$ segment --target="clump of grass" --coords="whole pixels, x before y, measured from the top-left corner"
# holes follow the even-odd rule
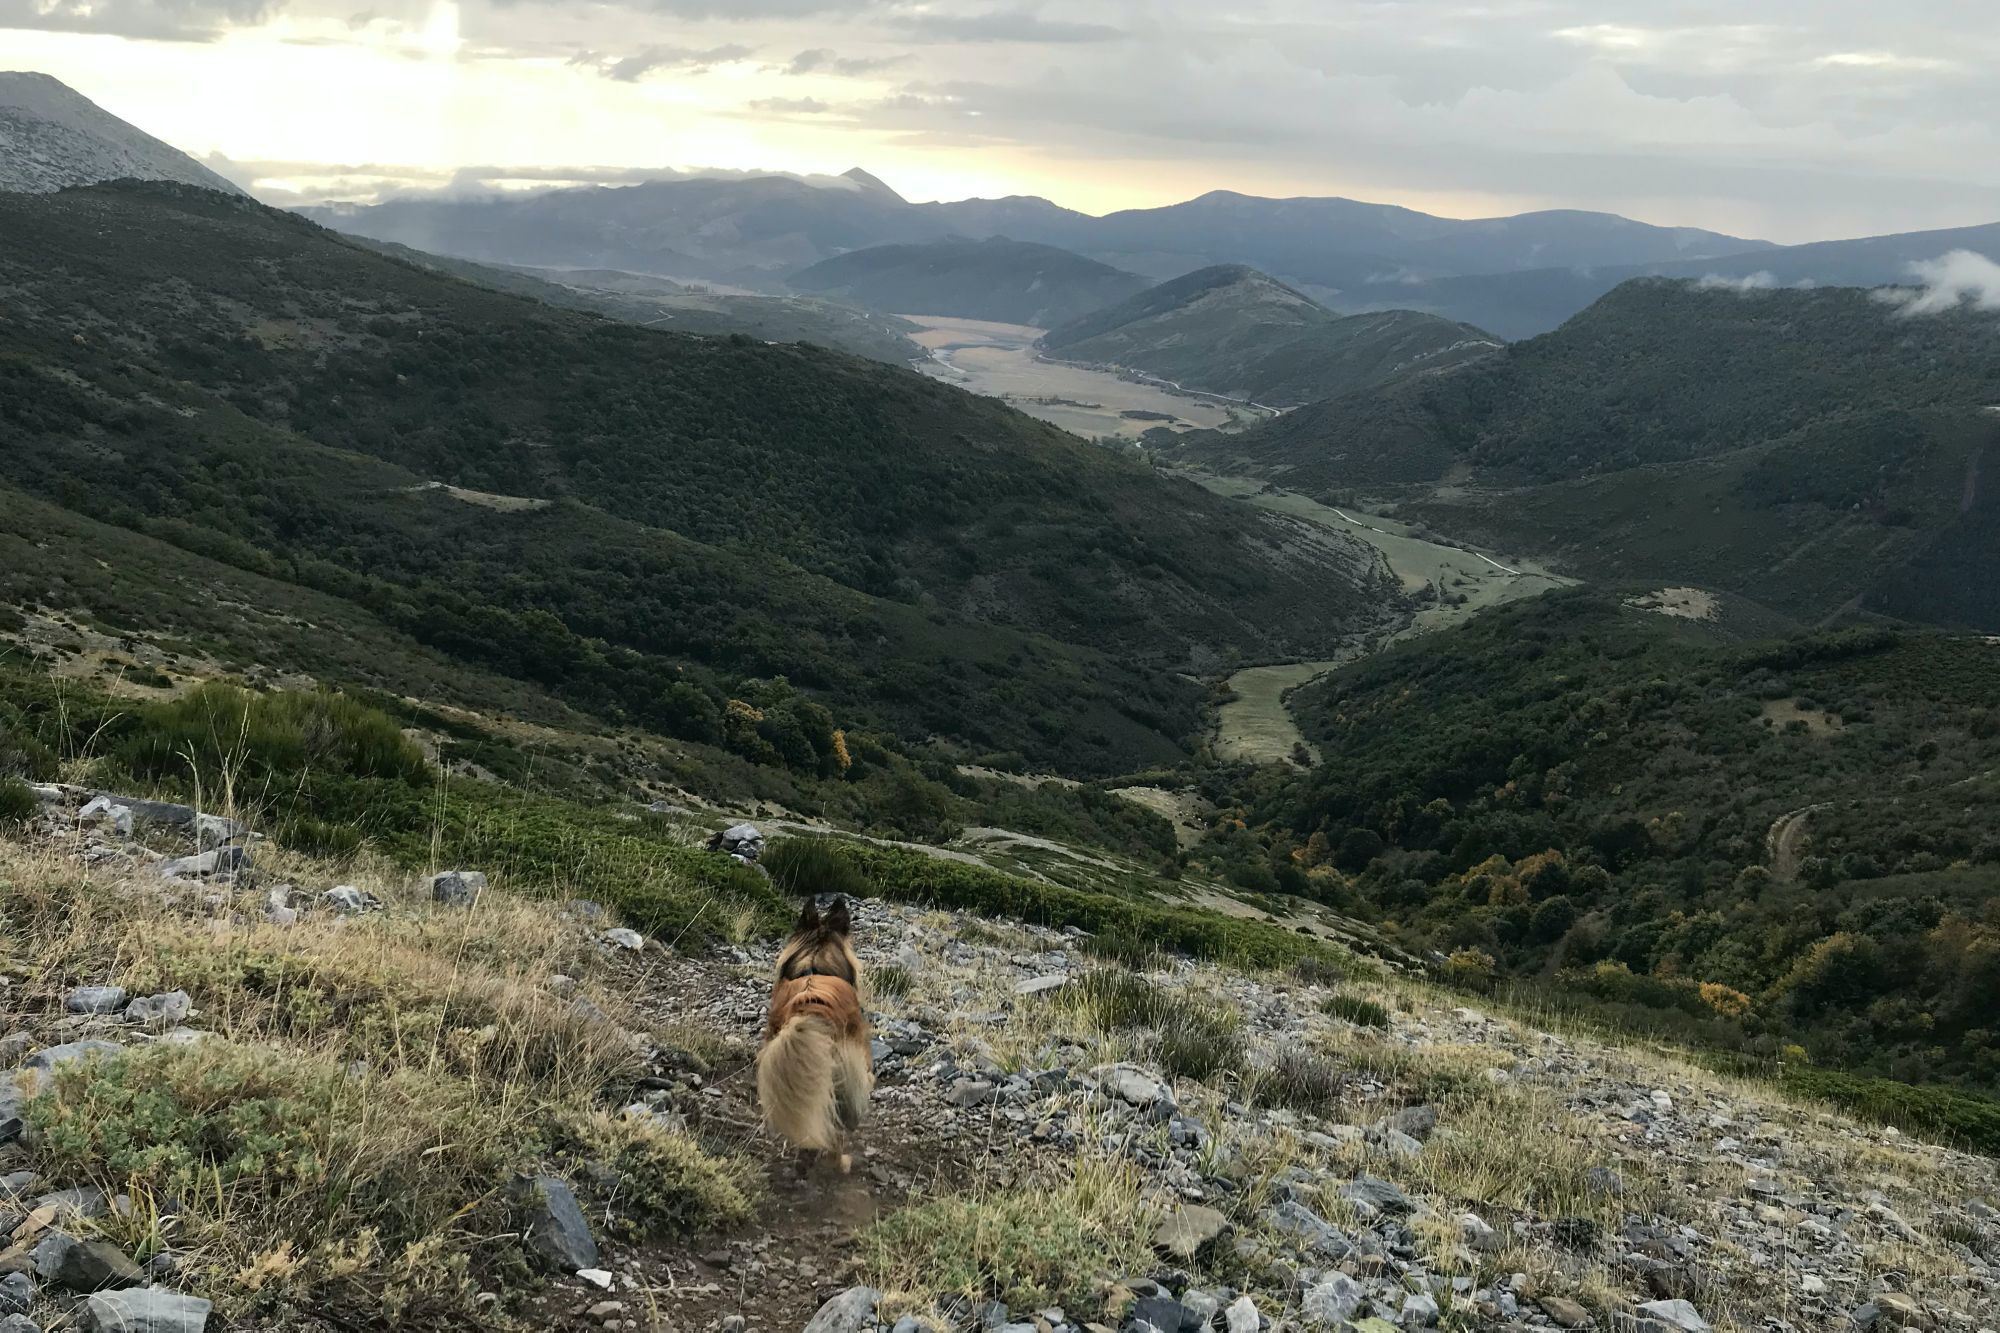
[[[687,1135],[650,1121],[594,1113],[574,1127],[578,1142],[593,1162],[609,1169],[617,1178],[614,1201],[653,1235],[688,1235],[731,1225],[748,1218],[754,1202],[756,1177],[751,1166],[740,1158],[712,1156]]]
[[[1349,1085],[1350,1077],[1346,1070],[1324,1055],[1308,1051],[1286,1050],[1281,1053],[1273,1067],[1255,1080],[1249,1095],[1256,1104],[1284,1107],[1307,1115],[1329,1116]]]
[[[1204,1081],[1242,1064],[1244,1051],[1238,1015],[1201,997],[1160,987],[1143,977],[1111,968],[1089,973],[1058,993],[1059,999],[1083,1023],[1104,1034],[1149,1029],[1156,1033],[1152,1053],[1164,1071],[1174,1076]]]
[[[38,807],[37,799],[24,782],[14,777],[0,776],[0,825],[17,824],[23,823],[33,815]]]
[[[766,849],[760,862],[780,892],[792,898],[802,898],[808,895],[866,897],[869,893],[867,880],[853,861],[841,855],[834,839],[819,835],[778,839]]]
[[[925,1302],[954,1294],[975,1301],[999,1299],[1019,1309],[1058,1304],[1075,1313],[1101,1301],[1100,1283],[1116,1273],[1139,1270],[1150,1259],[1137,1177],[1128,1165],[1086,1158],[1064,1183],[1031,1184],[995,1195],[976,1191],[930,1199],[887,1215],[862,1235],[864,1279],[891,1294]]]
[[[355,1075],[337,1059],[212,1037],[195,1045],[159,1045],[118,1058],[63,1066],[27,1105],[34,1168],[45,1178],[93,1184],[148,1202],[131,1219],[107,1218],[115,1239],[155,1244],[167,1235],[194,1285],[224,1294],[255,1267],[258,1287],[276,1281],[304,1288],[335,1277],[380,1291],[435,1283],[437,1270],[411,1271],[406,1248],[445,1238],[461,1250],[499,1224],[495,1193],[512,1169],[538,1151],[535,1137],[463,1082],[415,1075]],[[178,1210],[169,1224],[150,1203],[173,1200]],[[121,1225],[141,1235],[118,1236]]]
[[[910,993],[914,980],[909,970],[902,966],[890,964],[871,967],[865,973],[866,986],[872,995],[880,997],[902,997]]]
[[[1150,968],[1159,964],[1164,955],[1155,941],[1134,930],[1114,929],[1091,936],[1083,942],[1083,951],[1104,960],[1122,963],[1135,968]]]
[[[1020,947],[1026,940],[1022,933],[1011,928],[992,925],[978,920],[970,920],[957,927],[957,937],[962,943],[976,947],[987,947],[1009,949]]]
[[[1303,983],[1334,987],[1348,978],[1348,970],[1334,959],[1321,955],[1307,955],[1296,960],[1292,967],[1293,975]]]
[[[1323,1012],[1359,1026],[1381,1029],[1386,1029],[1390,1024],[1389,1012],[1381,1003],[1367,998],[1343,993],[1338,993],[1327,998],[1322,1005]]]

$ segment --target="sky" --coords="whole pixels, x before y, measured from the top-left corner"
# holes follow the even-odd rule
[[[666,167],[835,173],[862,165],[914,200],[1035,193],[1089,212],[1172,203],[1218,188],[1265,195],[1341,195],[1465,217],[1572,206],[1786,242],[2000,221],[2000,7],[1989,0],[1465,0],[623,0],[0,0],[0,68],[43,70],[276,203],[373,198],[409,189],[473,189],[641,179]]]

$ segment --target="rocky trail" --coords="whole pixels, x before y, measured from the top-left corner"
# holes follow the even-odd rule
[[[2000,1323],[2000,1174],[1994,1163],[1783,1100],[1764,1085],[1716,1077],[1682,1058],[1498,1014],[1362,964],[1305,974],[1247,973],[1162,956],[1138,967],[1095,959],[1080,934],[868,900],[856,904],[855,942],[868,973],[878,1089],[849,1174],[798,1179],[791,1156],[759,1127],[749,1069],[776,950],[767,940],[691,957],[622,929],[586,904],[520,906],[473,873],[321,886],[294,864],[284,884],[229,827],[196,863],[126,838],[113,803],[81,822],[81,793],[55,792],[36,860],[8,862],[0,878],[58,864],[115,894],[153,895],[208,920],[219,949],[244,938],[400,939],[500,911],[535,912],[581,971],[527,975],[525,983],[586,1010],[645,1058],[637,1094],[607,1087],[611,1106],[745,1162],[756,1202],[745,1221],[678,1239],[647,1238],[630,1225],[630,1182],[606,1164],[551,1165],[520,1232],[480,1241],[555,1257],[557,1270],[515,1301],[480,1296],[493,1326],[640,1333],[909,1333],[954,1325],[1011,1333],[1382,1333],[1395,1329],[1784,1333],[1896,1327],[1988,1333]],[[180,1277],[171,1247],[140,1261],[108,1238],[124,1196],[100,1181],[39,1176],[22,1150],[21,1098],[58,1063],[163,1041],[201,1043],[221,1015],[185,992],[129,995],[110,977],[50,994],[10,962],[4,1063],[20,1070],[0,1109],[0,1330],[356,1327],[351,1315],[223,1322]],[[923,1229],[880,1230],[880,1222],[943,1206]]]

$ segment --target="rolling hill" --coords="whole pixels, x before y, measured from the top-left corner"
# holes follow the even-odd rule
[[[2000,598],[1969,571],[1996,557],[1992,465],[2000,451],[2000,318],[1971,310],[1911,320],[1864,290],[1735,292],[1662,279],[1628,282],[1559,330],[1457,371],[1313,404],[1238,436],[1189,435],[1172,442],[1184,458],[1216,471],[1249,472],[1316,496],[1395,492],[1405,497],[1405,514],[1494,549],[1552,555],[1583,577],[1678,580],[1742,593],[1809,622],[1855,607],[1963,628],[2000,629]],[[1461,480],[1433,495],[1432,485],[1457,469]]]
[[[1146,287],[1141,277],[1054,247],[994,237],[978,241],[955,239],[922,244],[873,247],[828,259],[792,275],[788,280],[795,290],[895,314],[947,316],[1047,328],[1121,301]]]
[[[1407,310],[1344,318],[1262,273],[1240,266],[1216,266],[1167,281],[1119,305],[1093,313],[1045,335],[1039,346],[1059,359],[1127,367],[1189,387],[1278,407],[1295,406],[1407,376],[1449,368],[1491,353],[1503,344],[1478,330]]]
[[[180,151],[113,116],[53,77],[35,72],[0,72],[0,191],[46,191],[122,178],[178,181],[227,192],[239,192],[236,186]]]
[[[94,522],[344,601],[391,633],[481,670],[546,687],[575,708],[718,744],[749,721],[780,676],[842,721],[974,753],[1008,751],[1038,763],[1100,773],[1172,756],[1198,725],[1200,688],[1177,673],[1192,660],[1322,653],[1383,614],[1383,590],[1366,551],[1239,508],[986,401],[913,374],[811,347],[680,336],[550,307],[385,257],[295,217],[208,190],[127,184],[0,199],[0,279],[12,293],[0,343],[0,484]],[[377,683],[429,695],[437,680]]]

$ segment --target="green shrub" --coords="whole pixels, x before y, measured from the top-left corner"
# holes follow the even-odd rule
[[[2000,1155],[2000,1100],[1937,1085],[1914,1085],[1887,1079],[1862,1077],[1834,1070],[1794,1066],[1786,1066],[1779,1081],[1785,1092],[1828,1102],[1852,1114],[1988,1155]]]
[[[1322,1006],[1323,1011],[1329,1015],[1357,1025],[1375,1028],[1386,1028],[1391,1024],[1387,1008],[1378,1002],[1362,997],[1345,994],[1336,994],[1327,998]]]
[[[211,681],[180,698],[142,709],[137,730],[121,744],[117,756],[136,777],[183,784],[201,782],[213,793],[230,773],[239,785],[253,791],[284,787],[284,779],[310,773],[422,783],[428,770],[422,754],[390,717],[349,697],[327,691],[258,693]]]
[[[767,847],[760,862],[781,894],[794,899],[801,899],[808,895],[823,896],[837,894],[853,897],[868,897],[868,880],[852,861],[841,854],[838,840],[826,837],[809,836],[779,839]]]
[[[1156,942],[1133,930],[1116,929],[1088,937],[1082,943],[1083,951],[1101,959],[1118,962],[1134,968],[1149,969],[1157,966],[1162,958],[1161,950]]]
[[[35,813],[39,806],[38,800],[25,783],[16,778],[0,776],[0,825],[23,823]]]

